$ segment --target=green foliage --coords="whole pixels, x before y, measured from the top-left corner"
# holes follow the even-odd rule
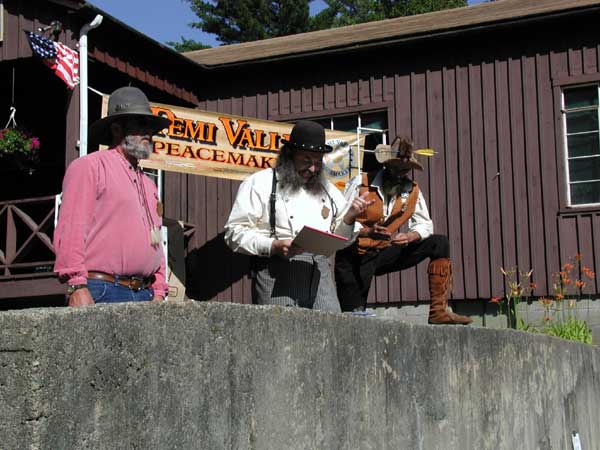
[[[507,292],[506,296],[496,296],[491,298],[490,302],[498,305],[498,313],[502,313],[504,308],[507,315],[508,325],[513,328],[524,330],[525,324],[518,314],[518,307],[524,297],[528,297],[536,286],[531,281],[532,269],[528,272],[519,271],[516,267],[511,268],[507,270],[501,267],[500,269],[509,288]]]
[[[211,48],[211,46],[203,44],[192,39],[187,39],[181,36],[181,42],[169,41],[165,43],[170,46],[174,49],[179,52],[187,52],[191,51],[204,49]]]
[[[309,0],[212,0],[208,1],[196,0],[187,0],[190,4],[193,12],[199,17],[200,21],[190,24],[194,28],[216,35],[218,40],[224,44],[229,44],[259,40],[271,37],[282,36],[304,32],[309,29]]]
[[[224,44],[229,44],[253,41],[257,40],[349,25],[395,17],[411,15],[458,7],[467,6],[467,0],[325,0],[327,7],[313,17],[309,17],[309,5],[312,0],[186,0],[200,21],[191,23],[191,27],[217,36],[217,40]],[[168,42],[174,49],[181,52],[195,50],[208,47],[199,42],[182,37],[180,42]]]
[[[0,154],[13,154],[20,153],[28,155],[39,149],[40,145],[39,139],[36,137],[30,136],[18,129],[14,128],[5,128],[0,130]]]
[[[312,30],[344,26],[390,18],[413,15],[453,8],[467,6],[467,0],[325,0],[327,7],[312,19]]]
[[[521,272],[514,268],[507,270],[500,268],[508,287],[507,295],[491,297],[490,302],[497,305],[499,313],[506,313],[508,321],[510,327],[524,331],[535,333],[542,333],[588,344],[592,344],[592,333],[585,321],[575,317],[575,310],[578,300],[581,300],[583,288],[587,285],[586,279],[594,280],[595,275],[594,271],[582,264],[582,255],[578,253],[570,261],[562,265],[561,270],[551,274],[553,294],[552,298],[540,297],[537,302],[545,309],[541,324],[537,325],[524,321],[520,316],[518,307],[523,298],[529,298],[530,294],[538,287],[530,281],[533,271]]]
[[[565,321],[555,323],[543,329],[542,332],[549,335],[569,340],[581,342],[587,344],[592,344],[592,332],[588,327],[585,321],[571,317]]]
[[[537,332],[537,328],[530,324],[526,322],[520,317],[518,317],[516,321],[516,329],[518,330],[535,333]]]

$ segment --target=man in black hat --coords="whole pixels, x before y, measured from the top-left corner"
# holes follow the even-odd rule
[[[330,231],[353,240],[361,226],[354,220],[369,204],[360,196],[348,203],[334,185],[325,178],[322,168],[323,156],[333,148],[325,143],[325,132],[322,126],[313,121],[300,121],[293,127],[289,140],[284,140],[275,169],[266,169],[252,175],[241,184],[233,207],[225,228],[225,241],[233,251],[254,256],[252,292],[254,303],[303,307],[339,313],[340,309],[327,257],[306,252],[292,245],[292,240],[305,225],[324,231]]]
[[[414,155],[412,141],[398,136],[391,145],[378,145],[375,151],[376,159],[383,164],[383,169],[363,174],[353,179],[346,189],[347,197],[366,194],[371,203],[366,210],[357,220],[363,225],[356,243],[352,246],[337,252],[335,262],[335,278],[342,311],[364,310],[373,276],[404,270],[414,266],[425,259],[430,258],[428,271],[431,300],[428,322],[432,324],[470,324],[472,319],[454,313],[447,309],[452,273],[449,242],[446,236],[433,234],[433,226],[425,201],[417,183],[407,176],[412,169],[424,170]]]
[[[155,184],[142,171],[138,164],[139,160],[148,158],[152,150],[152,135],[170,125],[169,119],[152,115],[148,100],[142,91],[133,87],[123,87],[112,93],[108,103],[108,115],[91,125],[90,142],[112,146],[109,150],[99,151],[73,161],[67,169],[63,183],[63,194],[59,218],[54,237],[56,256],[55,270],[62,280],[68,283],[68,306],[83,306],[101,302],[164,300],[166,294],[165,265],[160,236],[161,217],[158,208],[158,194]]]

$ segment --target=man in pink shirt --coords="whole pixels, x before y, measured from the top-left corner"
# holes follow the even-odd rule
[[[163,301],[166,295],[165,265],[160,236],[161,218],[158,209],[159,201],[156,186],[142,171],[138,164],[138,160],[148,158],[152,150],[152,135],[170,125],[169,119],[152,115],[148,100],[142,91],[133,87],[123,87],[112,93],[109,99],[108,115],[90,126],[90,141],[96,144],[110,145],[111,149],[99,151],[73,161],[67,169],[63,183],[63,194],[58,223],[54,235],[56,258],[55,269],[61,279],[68,283],[68,306],[84,306],[96,303],[138,301]]]

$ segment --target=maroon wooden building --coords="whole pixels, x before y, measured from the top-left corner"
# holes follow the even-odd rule
[[[90,85],[106,93],[132,79],[155,101],[286,122],[310,117],[336,129],[353,130],[358,126],[385,130],[389,140],[398,135],[409,135],[418,147],[432,147],[439,153],[425,162],[425,172],[415,174],[427,199],[437,232],[449,235],[455,264],[454,299],[485,300],[504,292],[505,284],[499,267],[533,270],[536,297],[553,293],[551,275],[578,252],[582,255],[582,263],[596,272],[583,291],[597,297],[600,279],[600,154],[599,129],[600,37],[596,31],[600,16],[600,0],[500,0],[493,3],[188,53],[182,57],[111,18],[101,31],[90,32]],[[188,291],[193,298],[250,303],[248,258],[228,252],[222,241],[222,230],[240,183],[222,179],[171,173],[165,175],[165,216],[187,222],[194,230],[188,242]],[[3,79],[0,112],[9,109],[9,84],[13,67],[35,74],[47,69],[33,59],[21,29],[32,29],[63,16],[67,30],[60,40],[73,44],[80,27],[92,19],[97,10],[84,2],[53,1],[27,6],[22,2],[4,0],[4,31],[0,57],[0,75]],[[23,197],[57,194],[65,163],[75,158],[78,108],[77,89],[71,97],[59,81],[44,74],[43,81],[20,93],[27,103],[45,108],[45,116],[66,114],[62,129],[53,120],[47,132],[54,142],[48,180],[37,179]],[[411,270],[378,278],[371,292],[371,303],[387,304],[429,300],[425,264]],[[29,266],[21,275],[7,255],[15,255],[16,249],[3,249],[4,276],[0,277],[0,297],[12,297],[6,287],[38,289],[42,279],[56,284],[51,272],[31,273],[49,263]],[[39,102],[44,84],[52,84],[52,100]],[[17,117],[24,121],[24,107],[17,104]],[[31,121],[41,112],[28,106]]]
[[[338,129],[352,130],[358,125],[387,129],[389,140],[398,135],[411,136],[417,147],[433,147],[439,154],[427,161],[424,172],[415,174],[428,201],[437,232],[449,235],[455,264],[454,289],[455,299],[486,299],[504,292],[505,284],[499,267],[532,270],[536,296],[552,294],[551,274],[578,252],[584,256],[582,262],[597,273],[584,290],[597,295],[600,269],[600,156],[598,110],[600,2],[585,0],[503,0],[477,6],[191,52],[186,56],[211,68],[211,95],[199,102],[199,108],[284,121],[312,118]],[[201,249],[215,246],[237,189],[237,182],[172,174],[167,180],[168,214],[205,226],[196,236],[195,246]],[[425,263],[415,269],[378,278],[371,292],[372,303],[425,301],[429,298]],[[249,281],[243,277],[243,262],[232,256],[231,277],[218,287],[217,298],[249,301]],[[198,272],[209,274],[200,282],[200,290],[218,275],[198,262]]]

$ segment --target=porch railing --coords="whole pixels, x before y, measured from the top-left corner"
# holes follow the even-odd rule
[[[64,287],[59,282],[53,270],[55,255],[51,237],[54,229],[55,196],[42,197],[0,202],[0,298],[26,297],[57,294],[64,292]]]
[[[55,251],[52,241],[56,204],[56,196],[48,196],[18,200],[0,201],[0,299],[6,298],[29,297],[65,293],[65,286],[59,283],[57,276],[53,269],[55,258]],[[184,223],[184,244],[185,250],[196,229],[193,224]]]
[[[51,237],[54,226],[55,196],[34,198],[0,202],[0,234],[3,238],[0,243],[0,279],[7,277],[14,278],[25,276],[47,275],[47,272],[52,272],[52,266],[54,262],[54,249]]]

